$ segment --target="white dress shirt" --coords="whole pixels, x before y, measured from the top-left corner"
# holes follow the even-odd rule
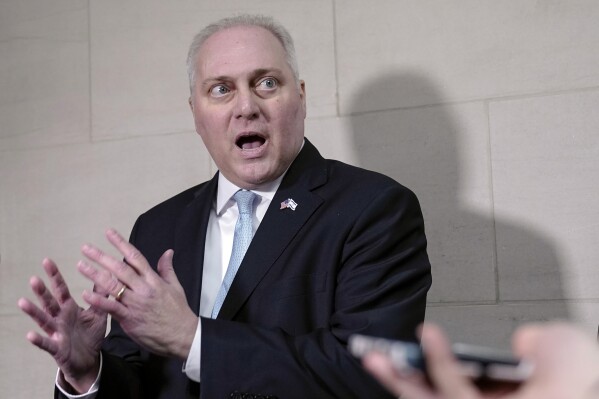
[[[233,195],[240,189],[229,181],[221,174],[219,176],[217,194],[210,215],[207,230],[205,249],[199,315],[210,318],[216,297],[227,269],[232,250],[235,225],[239,214]],[[251,191],[258,195],[259,201],[254,201],[252,228],[254,233],[259,226],[283,178],[284,174],[276,180],[260,186]],[[200,382],[201,346],[201,319],[200,321],[187,360],[182,368],[190,380]]]

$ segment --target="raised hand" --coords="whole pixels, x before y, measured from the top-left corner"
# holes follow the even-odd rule
[[[126,263],[109,255],[92,245],[85,245],[82,249],[83,255],[102,268],[97,268],[86,262],[79,262],[79,271],[104,292],[107,292],[119,300],[112,300],[94,292],[84,292],[83,299],[93,307],[108,313],[119,322],[124,331],[135,341],[146,349],[156,354],[187,359],[197,327],[198,318],[189,306],[183,289],[174,272],[172,263],[173,251],[168,249],[157,263],[158,274],[152,269],[143,255],[117,232],[109,229],[106,233],[107,240],[125,257]]]
[[[450,350],[449,343],[440,329],[432,324],[425,324],[422,334],[422,340],[428,366],[431,384],[419,375],[399,373],[393,366],[389,358],[379,353],[369,354],[364,360],[364,365],[389,391],[406,399],[487,399],[491,398],[516,399],[564,398],[573,399],[599,399],[599,347],[589,335],[570,324],[560,323],[550,323],[543,325],[529,325],[520,328],[514,336],[514,346],[516,354],[534,365],[533,375],[516,389],[512,386],[498,384],[490,389],[479,389],[460,373],[460,367]]]
[[[99,369],[99,351],[107,328],[107,316],[105,312],[99,309],[90,308],[85,310],[78,306],[71,296],[68,288],[56,264],[49,259],[44,259],[42,265],[50,281],[51,289],[48,289],[44,283],[39,277],[35,276],[30,279],[30,285],[40,304],[39,307],[26,298],[19,299],[18,306],[36,322],[46,335],[33,331],[28,332],[27,338],[30,342],[51,355],[55,360],[62,373],[65,380],[79,393],[86,392],[96,379]]]

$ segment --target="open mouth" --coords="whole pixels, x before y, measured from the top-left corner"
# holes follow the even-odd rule
[[[249,135],[242,136],[237,139],[235,144],[242,150],[249,150],[257,148],[261,146],[265,143],[265,139],[260,136],[251,134]]]

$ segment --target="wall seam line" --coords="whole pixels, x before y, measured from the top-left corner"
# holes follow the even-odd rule
[[[91,10],[91,0],[87,0],[88,30],[88,92],[89,96],[88,101],[88,116],[89,120],[88,133],[89,142],[93,144],[93,111],[92,100],[93,96],[92,89],[92,51],[91,28],[92,21]]]
[[[492,223],[492,243],[493,269],[495,284],[495,295],[496,303],[500,304],[501,298],[498,251],[497,240],[496,218],[494,182],[493,176],[492,141],[491,126],[490,107],[489,100],[485,100],[483,103],[486,122],[487,148],[488,164],[488,184]]]
[[[336,0],[331,0],[333,15],[333,48],[334,60],[335,82],[335,95],[336,113],[336,117],[340,117],[340,107],[339,84],[339,77],[338,58],[337,35],[337,27]]]

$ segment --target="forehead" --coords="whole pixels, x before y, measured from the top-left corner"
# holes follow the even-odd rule
[[[285,50],[279,40],[269,31],[263,28],[255,26],[237,26],[216,32],[205,41],[197,55],[197,73],[203,78],[207,78],[222,75],[230,76],[257,69],[271,69],[290,70],[286,60]]]

